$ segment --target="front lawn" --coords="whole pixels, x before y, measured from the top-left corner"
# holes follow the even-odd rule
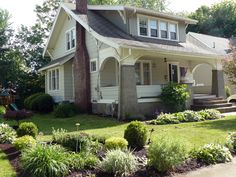
[[[16,173],[10,163],[5,153],[3,153],[0,149],[0,176],[3,177],[15,177],[16,175]]]
[[[225,139],[229,132],[236,131],[236,116],[230,116],[222,119],[209,121],[188,123],[169,125],[147,125],[149,130],[154,129],[153,137],[158,137],[165,136],[177,138],[185,142],[189,149],[203,145],[207,143],[224,143]],[[38,137],[41,140],[50,140],[51,136],[50,135],[52,131],[52,126],[56,129],[63,128],[71,132],[77,131],[75,124],[79,122],[80,124],[79,130],[92,134],[109,137],[112,136],[118,136],[122,137],[125,129],[128,123],[123,123],[119,122],[114,119],[110,118],[99,117],[94,115],[80,115],[70,118],[58,119],[60,118],[54,118],[52,114],[40,115],[36,114],[32,119],[26,121],[31,121],[35,123],[39,127],[39,131],[44,133]],[[9,121],[7,123],[12,124],[14,123]]]

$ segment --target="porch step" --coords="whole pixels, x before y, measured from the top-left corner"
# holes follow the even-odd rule
[[[226,100],[221,97],[214,97],[216,98],[212,98],[204,99],[206,98],[202,99],[193,99],[193,103],[196,104],[200,104],[198,103],[203,104],[214,104],[227,103],[227,100]]]
[[[211,109],[225,107],[231,107],[232,105],[232,103],[222,103],[218,104],[220,103],[215,104],[214,102],[214,104],[210,103],[206,104],[207,103],[203,104],[196,104],[192,105],[192,109],[195,110],[207,109]]]
[[[194,94],[193,97],[195,99],[215,99],[219,97],[216,97],[216,95],[202,94]]]
[[[235,112],[236,112],[236,106],[232,106],[230,107],[224,107],[218,108],[216,109],[222,113]]]

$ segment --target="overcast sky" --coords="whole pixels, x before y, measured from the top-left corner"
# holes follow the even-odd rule
[[[16,28],[20,26],[22,24],[27,25],[31,25],[35,22],[36,16],[34,12],[35,6],[37,4],[43,4],[41,3],[45,0],[0,0],[0,8],[8,10],[12,16],[11,20],[12,24],[13,27]],[[184,11],[191,12],[195,10],[202,5],[211,5],[214,3],[222,1],[220,0],[169,0],[169,4],[168,9],[169,9],[176,12],[180,12]]]

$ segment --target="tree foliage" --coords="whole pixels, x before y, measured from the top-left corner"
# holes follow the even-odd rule
[[[209,7],[205,6],[202,6],[188,16],[191,18],[198,20],[198,24],[196,25],[190,25],[187,30],[199,33],[207,34],[212,35],[223,37],[231,37],[231,36],[236,34],[236,1],[226,0]]]

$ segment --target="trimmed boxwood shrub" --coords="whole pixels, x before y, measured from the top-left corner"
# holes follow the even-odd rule
[[[148,133],[147,129],[144,124],[138,121],[132,121],[127,127],[124,133],[124,137],[128,142],[128,143],[131,148],[135,148],[139,149],[143,148],[146,143],[147,139],[147,133]]]
[[[105,140],[105,147],[108,149],[126,149],[128,145],[128,143],[126,139],[119,137],[111,137]]]
[[[26,108],[31,110],[32,108],[32,104],[33,100],[39,96],[45,94],[43,93],[36,93],[28,97],[24,100],[24,104],[25,108]]]
[[[189,96],[189,94],[187,90],[187,85],[183,84],[182,85],[175,83],[169,83],[169,84],[162,88],[162,92],[160,96],[160,98],[164,104],[168,109],[171,112],[176,112],[185,110],[186,105],[185,105],[187,100]]]
[[[188,154],[184,145],[177,140],[162,138],[161,140],[157,139],[151,143],[148,149],[148,153],[149,165],[154,167],[156,169],[161,172],[166,172],[177,166],[184,162],[188,155]]]
[[[21,137],[20,137],[15,140],[13,144],[16,149],[21,150],[25,150],[27,148],[32,148],[36,146],[36,141],[32,136],[26,135]]]
[[[107,173],[112,174],[115,176],[128,176],[134,172],[135,172],[138,166],[138,163],[135,157],[131,152],[127,151],[125,151],[125,152],[119,149],[115,149],[117,150],[110,150],[107,152],[105,157],[101,162],[99,166],[101,170]]]
[[[75,115],[79,112],[77,107],[76,106],[76,105],[68,103],[61,103],[63,104],[59,104],[54,111],[54,116],[60,118],[64,118],[71,117]]]
[[[42,94],[36,97],[36,98],[32,100],[31,107],[32,110],[42,113],[48,113],[53,111],[54,103],[53,98],[48,94]]]
[[[192,156],[198,160],[207,164],[212,164],[228,162],[232,160],[232,156],[228,148],[225,147],[221,145],[217,144],[208,144],[200,148],[195,150],[192,152]]]
[[[36,125],[32,122],[24,122],[20,124],[18,129],[17,130],[17,135],[20,137],[26,135],[32,136],[32,137],[36,138],[36,137],[38,134],[38,129]]]

